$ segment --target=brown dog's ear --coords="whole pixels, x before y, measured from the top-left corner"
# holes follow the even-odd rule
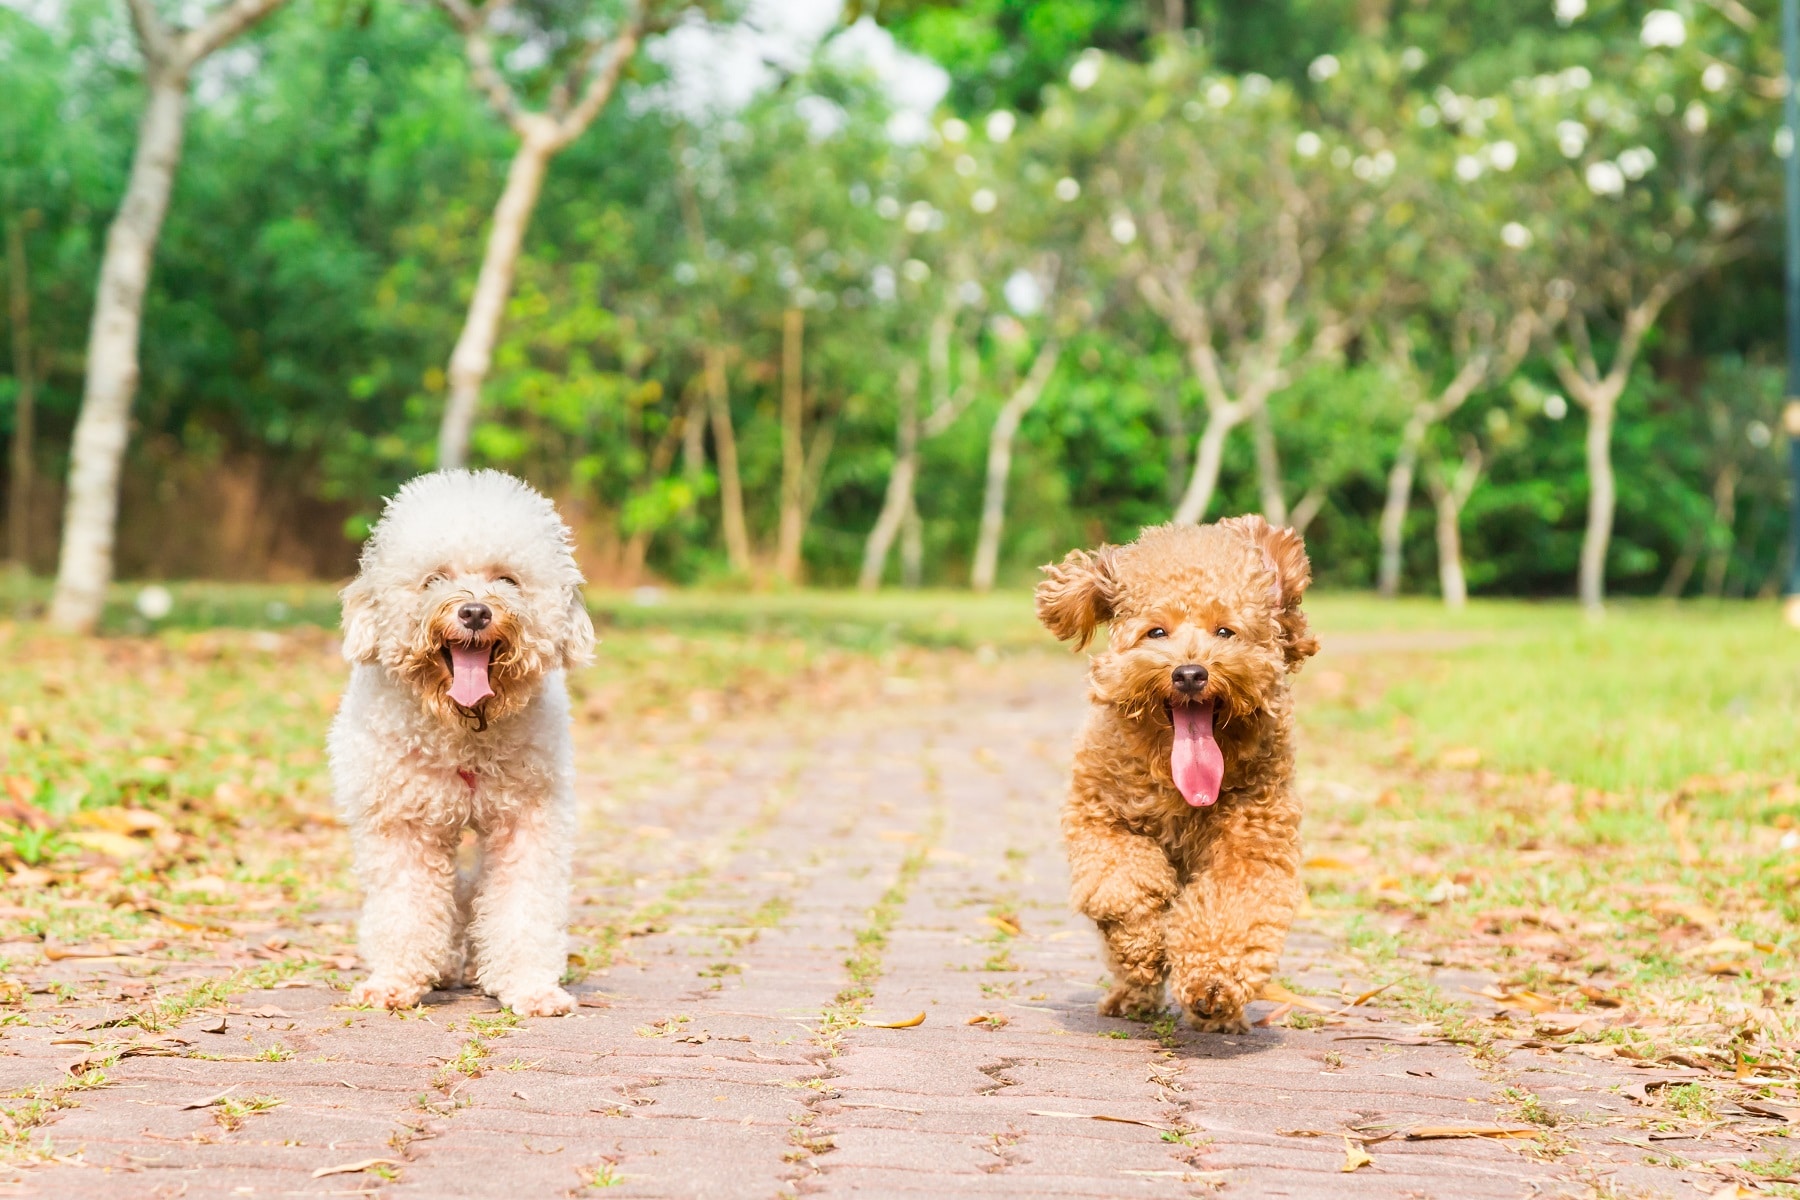
[[[350,663],[372,663],[377,660],[378,648],[377,618],[373,587],[359,577],[341,591],[343,636],[342,655]]]
[[[1234,528],[1244,534],[1258,552],[1270,580],[1270,593],[1289,671],[1296,670],[1305,659],[1317,652],[1318,643],[1310,634],[1300,600],[1311,581],[1310,565],[1301,536],[1292,529],[1273,527],[1260,515],[1251,514],[1219,522],[1222,526]]]
[[[1041,567],[1047,578],[1036,588],[1036,612],[1039,620],[1060,640],[1073,641],[1077,650],[1085,648],[1098,625],[1113,617],[1114,547],[1104,546],[1093,552],[1073,550],[1059,563]]]

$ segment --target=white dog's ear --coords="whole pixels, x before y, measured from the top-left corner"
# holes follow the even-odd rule
[[[572,586],[568,590],[564,628],[559,642],[564,667],[571,669],[587,665],[590,661],[596,640],[595,629],[580,589]]]
[[[360,577],[344,588],[340,595],[342,604],[343,656],[350,663],[374,663],[377,658],[378,648],[377,617],[373,587]]]

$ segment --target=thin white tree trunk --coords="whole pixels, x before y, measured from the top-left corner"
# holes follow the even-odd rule
[[[858,589],[869,593],[879,587],[892,546],[913,507],[913,491],[918,465],[918,367],[909,361],[902,365],[898,380],[898,406],[896,459],[890,475],[883,506],[868,538],[858,579]]]
[[[1713,599],[1722,596],[1735,538],[1736,491],[1739,473],[1737,465],[1732,463],[1726,465],[1715,478],[1713,493],[1714,507],[1710,542],[1702,589],[1703,595]]]
[[[710,346],[706,352],[705,367],[707,391],[720,489],[722,529],[731,571],[741,577],[749,577],[753,564],[747,527],[723,350]]]
[[[143,308],[157,241],[166,212],[182,147],[188,82],[186,70],[152,70],[125,197],[107,233],[86,355],[87,370],[81,408],[74,431],[59,565],[50,614],[51,624],[65,630],[89,634],[97,627],[112,574],[120,475],[129,436],[130,410],[139,376],[138,352]]]
[[[1422,404],[1416,408],[1404,427],[1394,463],[1388,475],[1386,494],[1379,524],[1378,594],[1390,600],[1398,594],[1401,577],[1405,519],[1410,506],[1421,445],[1430,422],[1428,409]]]
[[[1586,528],[1581,548],[1578,585],[1579,602],[1591,616],[1603,612],[1605,594],[1605,567],[1616,507],[1616,485],[1611,453],[1611,443],[1616,404],[1616,396],[1597,397],[1588,407],[1589,420],[1586,438],[1586,460],[1590,488]]]
[[[1025,378],[1002,406],[991,431],[978,542],[972,566],[971,585],[976,592],[990,592],[995,584],[1015,438],[1024,418],[1041,398],[1060,356],[1060,344],[1052,338],[1041,346]]]
[[[787,584],[799,583],[806,512],[805,499],[806,458],[803,440],[803,353],[804,313],[799,308],[789,308],[784,315],[783,340],[783,378],[781,400],[781,436],[782,464],[780,508],[775,569],[777,578]]]
[[[1483,457],[1478,445],[1470,444],[1452,479],[1446,482],[1434,480],[1432,486],[1436,509],[1436,535],[1441,593],[1446,606],[1454,610],[1467,606],[1467,588],[1460,538],[1460,516],[1479,478]]]
[[[1312,522],[1321,510],[1328,495],[1326,487],[1320,484],[1315,484],[1297,502],[1289,515],[1289,526],[1297,534],[1303,537]]]
[[[1243,419],[1236,405],[1209,407],[1205,424],[1198,442],[1193,470],[1187,487],[1173,517],[1174,522],[1180,524],[1198,524],[1208,510],[1219,480],[1225,443],[1231,431]]]
[[[1278,448],[1269,411],[1265,404],[1258,407],[1252,417],[1255,458],[1262,514],[1268,523],[1278,528],[1288,526],[1288,511],[1282,483]]]
[[[492,357],[515,276],[519,255],[556,145],[548,130],[541,134],[522,138],[513,156],[506,183],[496,208],[480,271],[463,326],[450,359],[447,376],[449,391],[440,428],[437,465],[442,469],[466,466],[470,438],[479,406],[481,390],[491,366]]]
[[[31,337],[30,295],[23,219],[16,214],[8,220],[6,231],[7,244],[9,307],[13,366],[17,389],[10,457],[10,490],[8,506],[8,556],[14,571],[23,576],[30,571],[30,502],[34,481],[35,361]]]
[[[915,486],[911,489],[907,511],[901,526],[900,541],[901,585],[907,589],[916,589],[922,585],[923,552],[923,524],[917,505],[916,470]]]

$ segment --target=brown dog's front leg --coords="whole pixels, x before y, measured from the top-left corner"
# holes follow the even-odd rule
[[[1119,1016],[1158,1010],[1163,1004],[1164,954],[1164,914],[1179,885],[1174,871],[1159,843],[1105,821],[1082,821],[1077,812],[1065,815],[1065,836],[1072,870],[1071,903],[1074,908],[1098,924],[1116,985],[1098,1007],[1102,1016]]]
[[[1196,1028],[1211,1031],[1246,1031],[1245,1006],[1257,996],[1276,968],[1299,895],[1297,833],[1292,822],[1262,819],[1243,813],[1233,814],[1211,847],[1207,862],[1173,901],[1164,924],[1164,942],[1173,992]]]

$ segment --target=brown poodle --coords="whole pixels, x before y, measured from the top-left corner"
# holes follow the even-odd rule
[[[1148,528],[1130,545],[1071,552],[1036,589],[1037,617],[1058,637],[1084,648],[1100,623],[1111,623],[1107,648],[1093,657],[1089,679],[1092,708],[1077,741],[1071,792],[1061,817],[1072,873],[1071,904],[1100,927],[1115,984],[1098,1008],[1107,1017],[1161,1010],[1166,978],[1196,1028],[1218,1031],[1245,1030],[1244,1010],[1274,970],[1300,893],[1290,676],[1317,648],[1300,605],[1311,571],[1300,535],[1247,515],[1204,526],[1168,525]]]

